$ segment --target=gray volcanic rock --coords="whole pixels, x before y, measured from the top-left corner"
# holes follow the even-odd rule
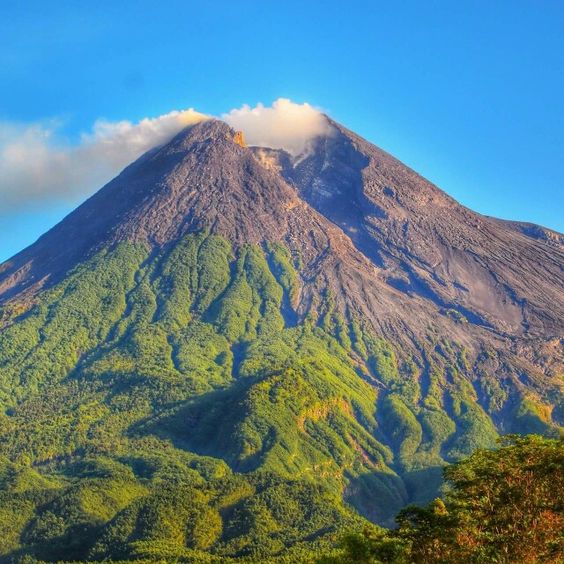
[[[561,336],[564,315],[563,282],[564,248],[562,235],[535,225],[502,221],[477,214],[459,204],[435,186],[386,153],[332,121],[335,135],[315,140],[311,154],[295,159],[285,152],[257,149],[258,155],[268,152],[270,160],[275,159],[282,173],[298,190],[304,199],[345,231],[359,250],[385,271],[388,284],[408,294],[417,294],[445,309],[454,310],[471,322],[503,333],[542,336]]]

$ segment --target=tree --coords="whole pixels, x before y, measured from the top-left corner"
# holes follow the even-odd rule
[[[398,528],[392,531],[374,528],[365,530],[363,534],[349,535],[344,539],[342,554],[324,561],[336,563],[378,563],[480,562],[515,563],[564,562],[564,441],[531,435],[525,437],[507,436],[500,439],[501,447],[497,450],[479,450],[469,457],[445,469],[445,476],[449,489],[444,500],[437,499],[425,507],[410,506],[402,510],[397,517]]]

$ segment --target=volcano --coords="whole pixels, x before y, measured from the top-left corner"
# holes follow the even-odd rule
[[[557,435],[564,421],[562,370],[564,236],[541,226],[486,217],[466,208],[393,157],[327,117],[327,134],[313,138],[301,155],[269,147],[247,146],[241,134],[215,118],[185,128],[169,142],[149,151],[29,247],[0,266],[0,439],[1,469],[0,552],[8,558],[27,553],[44,560],[268,558],[280,556],[291,559],[331,541],[342,528],[366,519],[389,526],[402,506],[431,500],[440,489],[442,467],[480,448],[493,447],[498,436],[507,432]]]

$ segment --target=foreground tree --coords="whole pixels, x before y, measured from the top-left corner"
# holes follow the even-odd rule
[[[325,563],[371,563],[486,562],[507,563],[564,562],[564,441],[531,435],[526,437],[508,436],[500,439],[501,447],[495,451],[479,450],[468,458],[445,469],[445,478],[450,486],[444,501],[439,498],[425,507],[410,506],[401,511],[396,518],[398,528],[390,532],[375,527],[367,529],[361,534],[351,534],[344,539],[342,554],[322,559]]]

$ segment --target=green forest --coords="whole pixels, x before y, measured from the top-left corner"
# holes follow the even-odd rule
[[[499,382],[493,373],[473,366],[463,345],[432,334],[421,346],[424,363],[374,335],[361,319],[342,314],[329,293],[300,320],[296,307],[300,291],[301,259],[279,243],[233,249],[227,240],[204,232],[188,235],[174,245],[151,253],[141,244],[123,243],[102,251],[30,302],[8,303],[0,312],[0,560],[7,562],[112,560],[211,562],[238,560],[253,562],[333,562],[536,561],[514,545],[524,537],[539,562],[556,561],[562,524],[562,471],[562,442],[548,438],[507,439],[498,451],[501,413],[505,422],[503,432],[558,437],[542,401]],[[510,480],[515,488],[499,489]]]

